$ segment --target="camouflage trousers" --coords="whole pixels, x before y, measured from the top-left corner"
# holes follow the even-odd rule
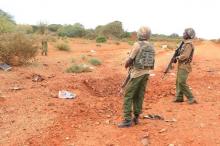
[[[48,47],[47,46],[43,46],[42,49],[41,55],[42,53],[42,55],[46,55],[47,57]]]
[[[131,79],[126,87],[125,91],[124,102],[124,107],[123,105],[124,111],[124,119],[127,120],[131,120],[132,106],[133,104],[133,111],[134,115],[138,115],[142,112],[142,108],[144,97],[145,90],[147,83],[149,75],[147,74],[141,76],[140,77],[134,78]]]
[[[176,81],[176,99],[177,101],[181,101],[185,100],[183,98],[184,94],[188,99],[189,100],[193,100],[194,98],[194,97],[190,89],[189,88],[188,84],[187,86],[187,81],[189,72],[188,72],[184,69],[178,69]]]

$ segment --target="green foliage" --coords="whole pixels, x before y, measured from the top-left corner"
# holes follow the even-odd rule
[[[89,58],[89,63],[95,66],[101,65],[102,63],[99,59],[95,58],[91,58],[90,60]]]
[[[78,23],[77,23],[73,25],[66,25],[58,29],[58,35],[60,36],[75,37],[81,37],[85,35],[85,31],[84,26]]]
[[[38,47],[35,44],[36,41],[29,36],[26,35],[21,33],[14,33],[12,34],[4,34],[0,36],[0,61],[13,65],[20,65],[27,62],[31,59],[35,57],[37,55],[37,51]]]
[[[4,11],[0,9],[0,17],[4,17],[5,18],[10,22],[14,24],[16,24],[14,20],[13,21],[13,16],[12,16],[6,12],[4,12]]]
[[[62,26],[61,24],[52,24],[48,25],[48,30],[50,30],[52,32],[57,32],[59,28],[63,27]]]
[[[56,44],[56,48],[61,51],[70,51],[70,48],[68,44],[64,42],[59,42]]]
[[[97,35],[106,36],[104,37],[116,39],[121,38],[122,34],[123,36],[124,31],[122,25],[123,24],[119,21],[115,21],[113,22],[112,22],[103,26],[100,26],[102,25],[96,27],[95,31]]]
[[[131,37],[131,33],[126,31],[122,33],[121,37],[122,39],[125,38],[130,38]]]
[[[96,39],[96,42],[99,43],[105,43],[107,41],[106,37],[102,36],[98,36]]]
[[[67,71],[65,72],[72,73],[78,73],[87,72],[91,72],[91,70],[89,66],[85,64],[75,64],[73,65],[65,70]]]
[[[0,33],[12,32],[14,31],[16,26],[15,21],[14,21],[12,16],[9,14],[0,9]]]

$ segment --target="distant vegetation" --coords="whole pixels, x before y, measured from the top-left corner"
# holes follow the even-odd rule
[[[4,11],[0,9],[0,20],[1,52],[0,61],[10,63],[11,58],[15,57],[18,58],[19,62],[25,62],[36,55],[37,51],[36,46],[32,44],[41,44],[41,36],[46,34],[49,41],[53,43],[56,48],[63,51],[69,51],[70,49],[68,42],[69,38],[83,38],[97,41],[97,46],[102,46],[98,43],[105,43],[108,40],[113,40],[118,43],[115,44],[120,46],[120,41],[127,42],[131,45],[136,41],[136,32],[129,32],[124,30],[123,27],[122,22],[118,21],[114,21],[109,23],[105,25],[100,25],[93,29],[86,29],[83,25],[79,23],[63,25],[61,24],[49,24],[41,22],[36,25],[18,24],[14,21],[13,16]],[[157,34],[153,34],[150,41],[170,41],[179,42],[181,38],[178,34],[174,33],[170,35]],[[98,60],[90,60],[91,64],[95,65],[102,64]],[[30,38],[35,38],[35,42],[34,40]],[[57,40],[62,40],[61,42]],[[24,51],[28,53],[24,53]]]

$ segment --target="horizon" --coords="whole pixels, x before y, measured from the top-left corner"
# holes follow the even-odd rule
[[[173,33],[176,33],[181,36],[185,28],[190,27],[194,28],[198,38],[211,39],[218,39],[220,32],[219,25],[220,27],[220,22],[217,18],[220,13],[220,9],[218,9],[220,2],[217,0],[192,0],[194,1],[186,0],[177,0],[179,1],[171,0],[167,1],[157,0],[152,0],[148,1],[140,0],[126,2],[113,0],[109,2],[104,3],[100,0],[95,0],[91,1],[85,0],[78,1],[58,0],[49,0],[45,1],[41,0],[24,0],[16,1],[8,0],[6,1],[0,0],[0,9],[7,12],[12,15],[17,24],[24,24],[35,25],[42,21],[48,24],[70,24],[79,23],[88,29],[90,28],[95,29],[96,26],[100,25],[104,25],[110,22],[117,21],[122,22],[124,30],[131,32],[136,31],[141,26],[149,26],[151,29],[153,34],[162,34],[169,35]]]

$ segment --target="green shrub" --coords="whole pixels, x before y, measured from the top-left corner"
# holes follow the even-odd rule
[[[95,66],[101,65],[102,64],[100,60],[96,58],[91,58],[90,60],[89,58],[89,63]]]
[[[31,59],[35,57],[37,54],[38,47],[36,44],[36,40],[32,39],[31,37],[21,33],[13,33],[11,34],[5,34],[0,36],[0,61],[4,62],[5,63],[13,65],[19,65],[23,64],[27,62]]]
[[[87,72],[91,72],[91,70],[90,66],[89,66],[85,64],[75,64],[73,65],[65,70],[67,71],[65,72],[72,73],[76,73]]]
[[[98,36],[96,39],[96,42],[99,43],[103,43],[107,41],[106,37],[102,36]]]
[[[81,37],[85,35],[85,30],[84,26],[78,23],[77,23],[73,25],[65,25],[58,29],[58,35],[60,36],[75,37]]]
[[[68,44],[64,42],[60,42],[56,44],[56,48],[61,51],[70,51],[70,48]]]

